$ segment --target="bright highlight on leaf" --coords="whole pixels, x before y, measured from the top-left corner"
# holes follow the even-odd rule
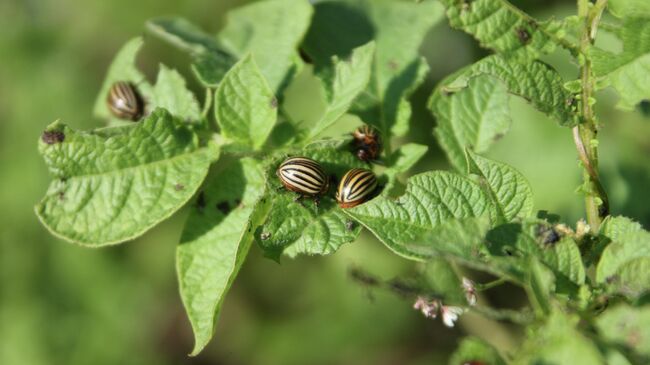
[[[78,132],[57,121],[48,127],[44,135],[60,133],[61,138],[53,143],[51,138],[43,138],[39,144],[39,149],[55,179],[51,184],[46,195],[35,208],[39,218],[48,229],[58,236],[83,245],[100,246],[123,242],[137,237],[159,222],[169,217],[189,200],[203,181],[210,165],[219,156],[216,145],[201,146],[195,133],[186,125],[163,109],[158,109],[137,125],[93,133]]]

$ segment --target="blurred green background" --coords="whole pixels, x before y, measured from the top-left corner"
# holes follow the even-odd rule
[[[127,39],[144,32],[143,22],[156,15],[182,14],[214,34],[220,27],[226,10],[245,2],[238,0],[140,0],[86,1],[76,0],[2,0],[0,6],[0,204],[0,365],[86,364],[443,364],[463,333],[475,333],[507,349],[515,345],[518,332],[467,314],[456,329],[448,330],[437,321],[426,320],[411,308],[411,304],[387,293],[371,292],[348,279],[347,270],[353,264],[387,278],[411,271],[412,264],[396,257],[366,234],[331,257],[284,260],[281,265],[263,258],[255,247],[225,303],[215,340],[198,358],[187,358],[193,339],[178,296],[174,268],[174,251],[186,214],[182,212],[134,242],[101,250],[84,249],[53,238],[38,222],[32,210],[50,182],[47,172],[36,150],[36,141],[45,125],[59,118],[76,128],[89,129],[102,123],[91,118],[92,105],[112,56]],[[570,133],[519,100],[512,100],[513,122],[511,131],[489,155],[518,167],[529,179],[536,195],[536,208],[560,214],[566,222],[573,224],[583,214],[582,198],[575,191],[581,177]],[[603,125],[601,136],[601,166],[614,213],[631,216],[650,228],[649,186],[650,180],[650,120],[638,111],[624,113],[613,109],[617,96],[604,90],[597,105]],[[433,70],[427,82],[414,96],[414,124],[408,140],[432,146],[416,171],[448,168],[430,133],[434,123],[424,106],[433,86],[442,76],[485,55],[470,37],[440,24],[430,31],[422,50]],[[141,56],[142,69],[152,76],[160,60],[186,74],[193,89],[200,90],[189,74],[185,57],[159,42],[151,40]],[[572,13],[575,5],[570,1],[513,1],[543,19]],[[559,51],[547,58],[568,80],[577,74],[566,53]],[[506,288],[494,291],[487,299],[498,305],[512,305],[512,292]],[[288,89],[293,105],[303,105],[299,88]],[[616,40],[603,34],[603,45],[616,48]],[[340,123],[331,133],[348,133],[350,127]]]

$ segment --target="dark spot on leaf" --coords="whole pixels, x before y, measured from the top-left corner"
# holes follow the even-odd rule
[[[174,188],[176,191],[180,191],[185,189],[185,186],[182,184],[179,183],[175,184]]]
[[[264,232],[260,234],[260,239],[263,241],[267,240],[271,237],[271,233],[269,232]]]
[[[278,106],[278,101],[276,97],[273,97],[270,102],[270,104],[271,108],[276,109]]]
[[[603,218],[609,215],[609,209],[606,203],[602,203],[604,204],[599,205],[598,209],[599,217],[602,218]]]
[[[462,364],[465,365],[484,365],[486,364],[480,361],[475,360],[471,360],[466,362]]]
[[[525,28],[521,27],[520,27],[516,29],[516,33],[518,38],[523,45],[524,43],[524,45],[529,43],[531,39],[531,36],[529,32]]]
[[[471,9],[471,4],[473,0],[466,0],[461,2],[461,10],[464,11],[470,11]]]
[[[506,255],[511,256],[513,255],[513,251],[509,248],[504,248],[503,251]]]
[[[495,141],[495,142],[503,138],[504,136],[504,134],[502,133],[498,133],[493,137],[493,141]]]
[[[571,107],[575,105],[576,100],[574,96],[569,96],[571,97],[567,98],[565,102],[567,107]]]
[[[242,208],[244,207],[244,203],[243,205],[240,199],[236,199],[235,198],[234,203],[237,207]]]
[[[49,145],[50,145],[63,142],[65,138],[65,134],[63,132],[59,131],[46,131],[42,134],[41,138],[43,142]]]
[[[537,29],[538,27],[538,23],[533,19],[529,19],[527,22],[527,23],[531,28],[532,29]]]
[[[399,68],[399,64],[395,61],[394,60],[390,60],[388,63],[388,66],[390,70],[395,71]]]
[[[200,191],[197,197],[196,204],[197,208],[201,211],[204,209],[206,204],[205,195],[203,191]]]
[[[398,206],[402,206],[404,204],[398,199],[393,202]]]
[[[551,245],[558,242],[561,238],[561,235],[552,227],[542,224],[537,225],[535,233],[537,237],[543,244],[547,245]]]
[[[301,58],[303,61],[304,62],[308,64],[312,64],[313,62],[312,58],[310,57],[304,49],[305,48],[300,47],[299,50],[299,54]]]
[[[222,202],[221,202],[216,205],[217,209],[223,213],[224,214],[228,214],[229,210],[230,212],[230,207],[228,203],[229,202],[224,201]]]
[[[611,284],[617,282],[619,279],[618,275],[613,275],[606,278],[606,282],[607,284]]]
[[[347,220],[345,225],[347,230],[350,231],[352,231],[356,226],[356,222],[355,222],[351,220]]]
[[[62,201],[65,199],[65,193],[64,191],[60,191],[58,194],[58,198],[61,202]]]

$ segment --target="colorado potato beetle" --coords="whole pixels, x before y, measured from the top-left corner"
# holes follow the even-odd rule
[[[144,104],[143,100],[135,86],[131,83],[126,81],[118,81],[113,84],[110,89],[107,98],[107,104],[109,109],[113,115],[119,118],[133,121],[137,121],[142,117],[144,110]]]
[[[319,163],[311,159],[304,157],[292,157],[285,160],[279,167],[276,173],[284,187],[289,190],[296,192],[302,195],[315,196],[322,195],[328,190],[329,184],[329,180],[324,171]]]
[[[373,160],[377,160],[381,152],[382,146],[379,132],[373,127],[367,125],[363,125],[355,130],[352,134],[354,138],[354,147],[356,156],[361,160],[365,162]]]
[[[350,208],[363,203],[371,198],[378,185],[377,179],[374,173],[370,170],[359,168],[355,168],[350,170],[344,175],[339,184],[336,194],[336,198],[340,207],[343,208]]]

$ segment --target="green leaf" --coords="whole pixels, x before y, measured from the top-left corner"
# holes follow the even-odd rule
[[[292,77],[296,70],[295,60],[296,50],[308,28],[313,11],[312,6],[305,0],[266,0],[253,3],[230,11],[226,17],[226,26],[218,35],[219,40],[226,50],[237,57],[242,58],[248,54],[252,54],[262,73],[269,83],[271,89],[279,95],[286,84]]]
[[[147,21],[145,25],[147,30],[152,34],[180,49],[189,53],[194,54],[203,53],[212,50],[219,50],[220,48],[215,37],[209,35],[186,19],[181,17],[159,17]]]
[[[397,199],[380,196],[362,205],[344,211],[370,230],[379,240],[396,253],[410,259],[421,259],[428,256],[420,251],[418,247],[409,245],[428,236],[443,221],[453,218],[463,218],[478,217],[488,214],[492,208],[488,198],[478,185],[466,177],[443,171],[434,171],[413,176],[408,181],[405,193]]]
[[[136,58],[138,53],[144,42],[141,37],[137,37],[128,41],[119,51],[111,64],[94,106],[93,112],[96,117],[106,119],[111,119],[115,118],[110,112],[107,106],[107,97],[110,89],[115,82],[120,81],[129,81],[137,86],[138,90],[145,100],[149,100],[152,94],[151,86],[147,81],[145,76],[136,68]]]
[[[536,257],[553,271],[559,279],[564,279],[578,286],[585,282],[585,269],[583,265],[579,249],[575,241],[570,237],[563,237],[551,226],[544,222],[531,220],[520,223],[510,223],[499,226],[490,231],[487,236],[491,254],[497,256],[505,256],[516,255],[524,257]]]
[[[588,339],[575,328],[579,318],[573,316],[569,316],[559,311],[553,311],[544,325],[534,330],[529,331],[527,338],[515,355],[512,364],[517,365],[542,364],[604,365],[603,359],[594,342]]]
[[[435,101],[436,93],[444,92],[449,93],[457,92],[468,86],[471,79],[482,74],[490,75],[504,83],[509,93],[523,98],[529,102],[538,110],[553,118],[562,126],[572,127],[578,122],[572,107],[573,95],[563,87],[564,81],[557,71],[548,65],[540,61],[526,62],[520,62],[497,55],[493,55],[485,58],[462,70],[440,84],[432,97],[432,101]]]
[[[618,344],[626,347],[643,356],[650,357],[650,306],[635,308],[625,304],[619,304],[619,305],[606,311],[596,319],[596,326],[601,335],[606,341]]]
[[[498,216],[508,222],[516,218],[525,218],[530,217],[533,211],[533,195],[529,183],[521,173],[508,165],[494,161],[488,159],[475,154],[468,150],[467,157],[470,173],[474,173],[482,178],[485,184],[484,185],[489,192],[497,209]]]
[[[58,122],[48,126],[39,144],[39,150],[55,179],[51,184],[45,197],[35,208],[40,221],[54,234],[69,241],[96,247],[130,240],[140,235],[178,210],[196,191],[206,176],[209,166],[218,156],[218,149],[212,143],[206,147],[200,147],[197,135],[186,125],[163,109],[157,109],[143,121],[129,128],[118,128],[121,133],[107,134],[77,132]]]
[[[479,153],[486,152],[490,146],[507,132],[511,122],[509,114],[509,100],[506,87],[502,82],[488,75],[480,75],[468,81],[468,86],[455,93],[437,92],[433,93],[430,103],[430,107],[436,117],[437,123],[434,133],[441,146],[445,151],[452,165],[457,171],[465,172],[467,168],[467,162],[465,154],[465,149],[471,149]]]
[[[138,37],[131,40],[119,51],[110,67],[103,85],[95,104],[94,111],[95,116],[111,120],[119,120],[109,111],[106,100],[110,89],[116,81],[129,81],[135,85],[145,102],[145,112],[151,111],[157,108],[163,108],[176,116],[181,117],[186,121],[197,121],[201,118],[199,105],[194,95],[187,89],[185,80],[178,72],[160,64],[160,68],[155,86],[151,86],[142,73],[136,68],[136,56],[143,43],[142,39]]]
[[[333,60],[333,70],[330,72],[322,72],[319,77],[323,83],[325,90],[327,106],[324,113],[318,121],[311,127],[307,140],[309,141],[329,127],[345,113],[359,94],[365,89],[370,79],[372,62],[374,55],[375,45],[373,41],[363,46],[354,49],[349,59],[341,61],[335,56]]]
[[[601,225],[600,229],[600,233],[615,242],[626,236],[631,233],[643,231],[642,226],[637,222],[629,218],[622,216],[608,216]]]
[[[614,235],[613,242],[608,245],[603,252],[597,266],[596,275],[596,282],[603,283],[612,280],[622,266],[631,260],[643,257],[650,257],[650,232],[641,230],[639,231],[630,231],[626,233]],[[613,227],[610,225],[607,229],[611,231]]]
[[[506,0],[479,0],[471,1],[441,0],[446,8],[446,14],[452,27],[462,30],[470,34],[479,41],[481,46],[506,55],[512,57],[529,60],[554,51],[559,40],[558,27],[557,23],[541,23],[515,7]]]
[[[623,41],[623,51],[616,54],[596,48],[591,49],[590,54],[592,59],[594,72],[597,76],[605,78],[617,91],[620,98],[618,106],[623,109],[631,110],[641,101],[650,99],[650,61],[650,21],[646,18],[633,18],[625,20],[620,28],[615,29],[615,34]]]
[[[650,18],[650,3],[645,0],[609,0],[607,4],[609,11],[614,15],[620,18],[626,18],[643,17]]]
[[[253,230],[266,216],[269,205],[258,201],[263,194],[265,186],[263,170],[261,164],[250,158],[244,158],[236,161],[209,179],[199,201],[191,210],[176,253],[177,270],[181,296],[195,336],[195,345],[191,355],[197,355],[207,344],[214,333],[221,305],[245,258],[253,240]]]
[[[224,137],[229,138],[237,142],[250,146],[255,149],[260,149],[264,144],[277,120],[277,100],[250,54],[237,63],[225,76],[216,91],[215,98],[215,117]]]
[[[387,162],[388,167],[384,172],[388,180],[385,188],[383,194],[387,196],[394,196],[394,191],[398,183],[397,179],[399,175],[406,173],[409,170],[425,155],[428,150],[428,146],[413,143],[409,143],[399,147],[396,151],[392,153]]]
[[[146,24],[147,30],[155,36],[186,52],[190,53],[193,61],[191,67],[198,80],[206,87],[216,88],[225,74],[237,61],[236,57],[229,53],[217,41],[216,37],[207,34],[184,18],[176,17],[162,17],[149,20]]]
[[[318,2],[315,6],[315,15],[311,26],[302,47],[314,62],[317,68],[328,67],[332,55],[344,59],[349,56],[353,49],[374,39],[376,43],[376,51],[370,83],[365,93],[360,96],[353,109],[365,121],[378,127],[384,136],[401,135],[407,133],[411,110],[410,105],[407,100],[414,90],[423,82],[428,70],[426,62],[418,56],[418,50],[428,30],[441,19],[443,11],[440,5],[433,1],[412,2],[383,0],[355,0],[351,1],[328,1]]]
[[[540,260],[533,256],[529,256],[527,259],[528,277],[528,284],[526,287],[526,291],[535,310],[540,317],[548,314],[551,310],[551,295],[555,290],[555,278],[552,272],[545,266],[540,263]]]
[[[627,261],[618,268],[617,273],[610,282],[610,288],[617,292],[633,299],[637,298],[649,292],[650,292],[650,255],[633,259]]]
[[[256,238],[268,257],[278,260],[283,253],[293,258],[299,254],[316,255],[325,255],[333,253],[343,244],[354,241],[360,233],[360,227],[348,218],[337,205],[331,193],[321,198],[318,208],[311,199],[307,198],[300,202],[295,201],[298,194],[285,190],[276,175],[276,169],[287,156],[277,156],[268,162],[267,180],[269,184],[265,198],[271,201],[271,209],[270,214],[262,226],[257,229]],[[313,144],[300,151],[296,151],[292,156],[305,156],[318,161],[322,164],[324,170],[336,176],[337,182],[350,169],[356,167],[368,167],[347,150],[336,149],[325,142]],[[336,187],[331,182],[329,191],[333,191]]]
[[[442,299],[446,305],[457,305],[466,306],[467,303],[461,280],[458,274],[454,269],[450,262],[442,258],[432,258],[426,262],[423,274],[428,288]]]
[[[182,118],[186,121],[197,121],[201,119],[200,108],[198,103],[193,93],[188,90],[184,79],[177,71],[172,70],[161,64],[156,84],[152,91],[152,95],[151,100],[153,105],[165,109],[174,115]]]
[[[478,338],[472,336],[463,338],[457,349],[452,355],[449,362],[449,365],[464,365],[470,363],[479,361],[486,364],[495,365],[506,365],[506,363],[495,348]]]

